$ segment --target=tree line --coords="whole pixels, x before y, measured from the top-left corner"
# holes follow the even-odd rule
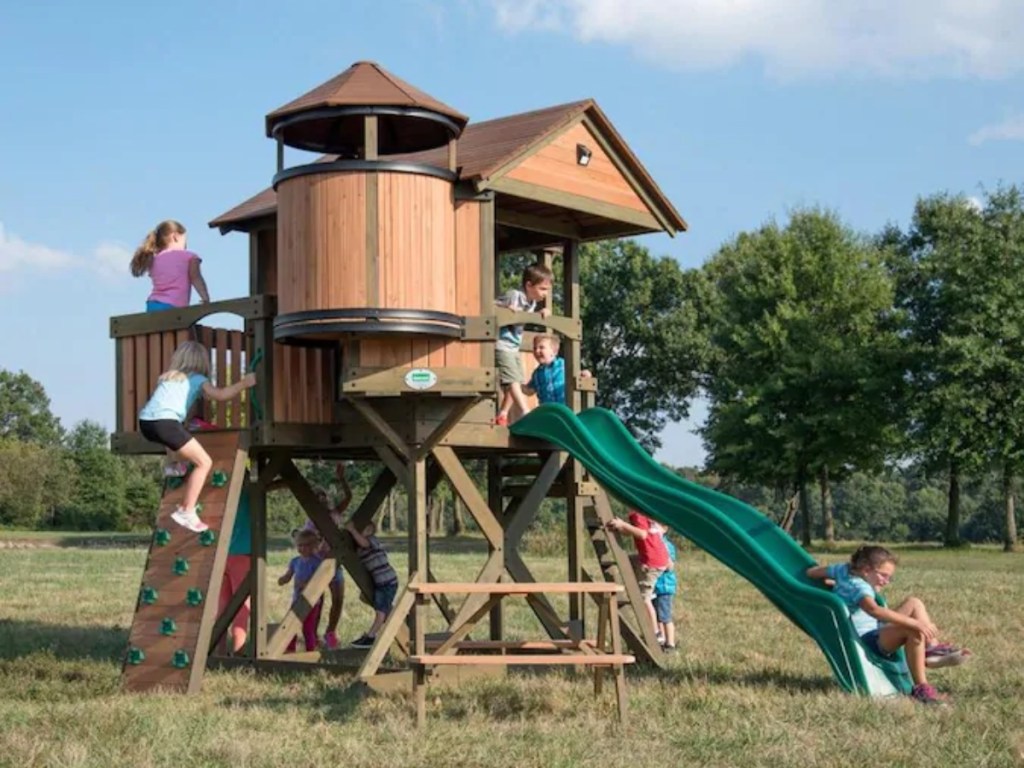
[[[807,207],[729,239],[700,268],[684,269],[671,257],[657,257],[634,240],[594,243],[581,246],[583,361],[599,380],[598,404],[614,410],[648,450],[658,450],[665,425],[685,418],[698,396],[708,401],[708,417],[700,432],[708,456],[705,468],[679,470],[751,502],[795,532],[803,542],[849,538],[960,542],[1001,540],[1009,550],[1018,542],[1016,496],[1024,451],[1024,207],[1021,186],[986,191],[980,199],[943,193],[919,199],[906,229],[891,224],[878,233],[855,232],[835,212]],[[26,374],[0,371],[0,525],[73,527],[85,529],[147,527],[158,499],[159,460],[111,456],[102,426],[84,421],[66,432],[52,415],[44,390]],[[467,528],[452,494],[442,488],[436,500],[442,531]],[[271,501],[272,525],[284,530],[302,516],[293,500]],[[532,254],[514,254],[501,259],[503,281],[513,284]],[[305,467],[312,479],[331,489],[330,474],[314,462]],[[356,470],[356,497],[370,484],[370,467]]]

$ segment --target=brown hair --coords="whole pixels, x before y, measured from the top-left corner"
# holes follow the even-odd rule
[[[133,276],[138,277],[149,273],[155,254],[165,249],[170,237],[174,234],[185,235],[186,229],[182,224],[174,220],[164,220],[155,229],[149,232],[141,244],[136,250],[131,261],[130,268]]]
[[[295,536],[295,544],[297,545],[304,542],[316,544],[319,540],[319,537],[317,533],[309,529],[301,529]]]
[[[537,345],[543,341],[549,342],[552,346],[555,352],[559,351],[560,347],[560,337],[553,334],[539,334],[533,337],[533,348],[536,349]]]
[[[553,273],[551,269],[541,262],[536,262],[526,267],[523,272],[522,283],[524,287],[528,284],[536,285],[544,282],[553,280]]]
[[[859,571],[869,568],[877,568],[886,563],[898,564],[898,560],[897,556],[881,546],[869,545],[864,545],[857,549],[851,556],[850,567],[852,571]]]

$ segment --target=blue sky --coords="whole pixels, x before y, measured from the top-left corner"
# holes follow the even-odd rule
[[[263,115],[362,59],[373,60],[477,121],[593,96],[692,227],[682,237],[646,237],[643,244],[690,267],[699,266],[723,241],[799,205],[834,207],[850,225],[871,233],[890,221],[905,225],[917,196],[946,190],[977,195],[982,187],[1024,181],[1024,4],[1014,0],[868,0],[851,4],[820,0],[299,0],[287,4],[262,0],[185,0],[171,5],[41,0],[0,5],[0,319],[0,367],[26,371],[44,385],[65,425],[87,417],[112,427],[114,411],[113,344],[108,337],[109,316],[141,310],[149,285],[127,275],[129,252],[161,218],[183,220],[215,298],[241,297],[247,290],[247,244],[244,235],[219,236],[206,222],[267,185],[274,170],[274,144],[263,136]],[[701,463],[703,453],[690,422],[667,429],[661,458],[677,464]]]

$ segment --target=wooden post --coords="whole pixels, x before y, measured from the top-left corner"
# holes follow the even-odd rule
[[[409,502],[409,536],[408,551],[410,579],[413,573],[426,575],[428,567],[427,558],[428,543],[427,532],[427,484],[426,461],[422,458],[409,463],[409,484],[407,490]],[[425,653],[426,616],[427,600],[425,595],[417,593],[411,613],[411,654],[418,655]],[[425,707],[426,687],[425,670],[422,665],[414,665],[413,672],[418,726],[423,726],[425,719]]]
[[[250,590],[251,594],[249,656],[254,660],[267,658],[268,644],[268,615],[266,583],[267,566],[266,487],[272,478],[263,476],[267,468],[265,460],[256,461],[258,470],[257,482],[251,484],[250,492],[251,542]]]
[[[574,459],[569,458],[564,473],[567,487],[566,502],[566,524],[568,563],[568,582],[582,582],[583,543],[585,535],[584,516],[584,499],[578,495],[579,484],[585,479],[582,465]],[[569,240],[564,243],[562,252],[563,268],[563,298],[565,315],[576,321],[581,320],[581,301],[579,281],[579,256],[576,241]],[[577,339],[567,339],[563,347],[563,355],[565,362],[566,404],[577,414],[581,409],[582,399],[576,383],[581,370],[581,342]],[[581,594],[569,594],[569,621],[584,621],[584,600]]]
[[[502,482],[500,472],[501,462],[500,458],[489,458],[486,463],[487,503],[492,513],[499,521],[502,514],[502,493],[501,486]],[[489,619],[490,629],[490,640],[503,640],[503,614],[502,603],[498,603],[491,611]],[[504,547],[498,548],[489,541],[488,550],[491,559],[500,559],[501,563],[499,573],[505,569]]]

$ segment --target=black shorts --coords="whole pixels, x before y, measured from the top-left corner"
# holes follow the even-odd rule
[[[187,431],[181,423],[174,419],[162,419],[158,420],[139,420],[140,433],[148,440],[162,444],[174,451],[178,450],[193,439],[193,435]]]

